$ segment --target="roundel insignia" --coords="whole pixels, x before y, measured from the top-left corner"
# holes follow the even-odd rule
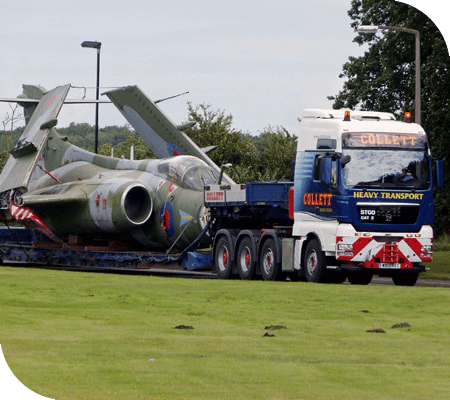
[[[182,155],[183,153],[176,145],[169,143],[167,146],[167,151],[168,149],[169,156],[175,156]]]
[[[171,203],[169,201],[162,205],[160,212],[161,229],[165,231],[166,232],[168,236],[172,238],[175,234],[173,211]]]

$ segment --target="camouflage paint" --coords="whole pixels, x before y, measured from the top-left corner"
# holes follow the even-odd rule
[[[25,186],[20,182],[6,185],[13,171],[9,168],[0,175],[0,187],[6,188],[2,194],[2,200],[7,202],[19,187],[23,193],[18,194],[23,205],[37,214],[48,227],[61,238],[67,239],[69,235],[77,235],[91,239],[118,239],[146,249],[183,249],[196,239],[207,222],[206,210],[203,204],[203,184],[215,182],[218,167],[213,168],[197,157],[189,156],[179,156],[154,160],[131,161],[112,158],[94,154],[73,145],[52,128],[40,135],[43,142],[39,154],[34,154],[34,161],[40,168],[33,168],[29,182]],[[162,142],[168,144],[163,132],[170,131],[176,140],[171,148],[178,148],[180,144],[175,133],[182,134],[168,119],[160,119],[158,123],[163,134]],[[34,112],[44,112],[46,106],[53,107],[57,99],[53,91],[46,93]],[[33,164],[24,156],[18,160],[30,169]],[[152,117],[138,117],[147,124]],[[39,128],[36,121],[30,130]],[[130,94],[125,91],[125,99]],[[181,143],[186,138],[181,135]]]

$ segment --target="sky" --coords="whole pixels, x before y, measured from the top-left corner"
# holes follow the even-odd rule
[[[150,98],[154,100],[189,91],[186,95],[159,104],[165,114],[177,125],[188,120],[188,101],[194,105],[206,104],[233,116],[233,129],[257,135],[269,126],[281,126],[296,135],[303,109],[308,107],[331,108],[332,104],[326,97],[337,94],[344,84],[339,75],[347,58],[361,56],[365,49],[352,41],[355,36],[348,13],[351,0],[229,0],[225,1],[205,0],[119,0],[48,0],[42,3],[31,0],[0,0],[0,52],[1,56],[0,97],[15,97],[22,92],[22,84],[38,84],[48,89],[68,83],[76,87],[87,87],[86,98],[95,98],[97,50],[81,47],[81,41],[101,41],[100,85],[101,93],[115,87],[137,85]],[[95,109],[93,105],[65,105],[60,113],[58,127],[66,127],[72,122],[87,122],[94,125]],[[404,0],[427,14],[437,24],[446,38],[448,32],[443,31],[449,11],[442,10],[442,0]],[[122,125],[127,123],[113,105],[101,104],[99,114],[99,126]],[[84,89],[72,88],[67,98],[83,98]],[[2,121],[10,110],[8,104],[0,103],[0,117]]]

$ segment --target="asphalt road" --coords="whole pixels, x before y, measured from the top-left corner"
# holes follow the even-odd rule
[[[415,286],[428,287],[445,287],[450,288],[450,280],[423,279],[418,279],[418,280]],[[381,277],[373,277],[372,281],[370,285],[381,286],[393,286],[393,283],[391,278]]]
[[[97,268],[89,267],[68,267],[52,266],[48,265],[44,266],[27,264],[28,265],[14,265],[15,267],[30,268],[52,269],[85,272],[110,273],[136,275],[151,275],[171,277],[178,277],[202,279],[217,279],[216,275],[208,271],[190,271],[186,270],[157,268],[147,269],[130,269],[108,268],[101,267]],[[450,288],[450,280],[424,279],[418,279],[418,280],[415,286],[426,287],[443,287]],[[369,286],[394,286],[392,278],[374,276]],[[344,284],[350,284],[347,280]]]

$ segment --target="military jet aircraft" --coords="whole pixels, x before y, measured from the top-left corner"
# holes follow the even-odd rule
[[[136,87],[126,87],[105,93],[135,129],[159,159],[137,161],[112,158],[95,154],[73,145],[58,134],[55,128],[58,114],[66,98],[70,85],[59,86],[48,92],[37,86],[24,85],[24,93],[16,101],[25,108],[26,127],[13,150],[0,176],[0,208],[4,217],[13,217],[25,225],[33,227],[54,240],[93,242],[100,240],[118,240],[135,248],[153,250],[183,249],[199,237],[207,223],[207,212],[203,204],[203,186],[217,182],[219,178],[228,183],[234,183],[195,143],[166,117],[155,104]]]

